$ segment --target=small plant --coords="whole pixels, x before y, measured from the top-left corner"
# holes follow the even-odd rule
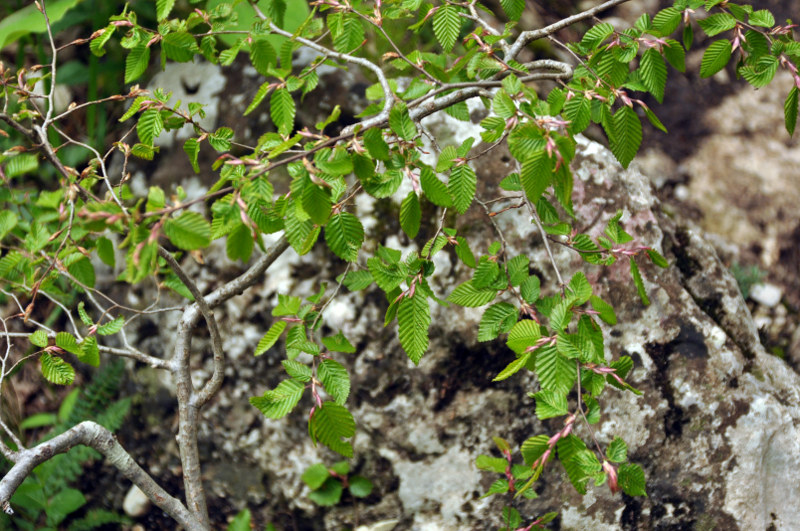
[[[355,498],[363,498],[369,496],[373,488],[372,481],[360,475],[349,475],[350,465],[345,461],[340,461],[327,468],[322,462],[308,467],[302,475],[302,480],[311,490],[309,497],[317,504],[323,506],[332,506],[338,504],[345,489]]]
[[[745,300],[749,297],[750,290],[753,286],[762,282],[766,277],[766,273],[757,266],[745,266],[735,261],[729,269],[737,282],[741,293]]]

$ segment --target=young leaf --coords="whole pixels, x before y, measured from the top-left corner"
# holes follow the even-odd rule
[[[509,19],[513,21],[518,21],[524,11],[525,7],[525,0],[500,0],[500,3],[504,12],[505,12]]]
[[[553,178],[553,174],[551,160],[548,155],[547,151],[542,149],[535,152],[523,162],[520,174],[520,178],[522,185],[529,200],[534,204],[538,201],[542,194],[552,182]]]
[[[105,336],[114,334],[120,331],[123,327],[125,322],[124,318],[120,316],[113,320],[97,327],[97,334]]]
[[[454,5],[448,4],[444,4],[438,8],[433,18],[433,25],[434,33],[442,48],[447,52],[451,51],[459,35],[461,26],[460,9]]]
[[[421,210],[418,198],[415,192],[411,191],[406,198],[402,201],[400,209],[400,223],[402,229],[410,239],[414,239],[419,232],[421,219]]]
[[[179,62],[188,62],[193,60],[195,54],[200,52],[200,50],[196,43],[194,36],[186,32],[179,31],[167,34],[162,40],[162,47],[167,57],[172,60]]]
[[[277,341],[281,334],[287,326],[287,321],[280,320],[273,323],[267,332],[259,342],[255,351],[254,355],[259,356],[271,348]]]
[[[528,348],[536,345],[541,338],[541,330],[539,325],[534,321],[527,319],[523,319],[516,323],[511,330],[508,336],[506,344],[512,350],[519,355],[522,355]]]
[[[638,151],[642,140],[642,128],[640,120],[633,109],[624,105],[614,115],[612,121],[612,129],[613,133],[610,139],[610,147],[612,152],[623,167],[626,169]]]
[[[296,110],[295,103],[289,91],[285,88],[279,88],[274,91],[270,98],[270,114],[273,122],[281,134],[285,136],[290,134],[294,126],[294,122]]]
[[[318,371],[319,377],[326,391],[334,400],[338,405],[344,405],[350,392],[350,380],[346,369],[339,363],[333,360],[328,359],[321,361]]]
[[[627,463],[620,466],[618,473],[618,482],[623,491],[630,496],[646,496],[645,479],[643,471],[639,465]]]
[[[536,276],[530,276],[523,281],[520,286],[520,293],[525,301],[530,304],[534,304],[539,297],[540,291],[540,279]]]
[[[96,336],[89,336],[84,339],[80,346],[81,348],[81,353],[78,357],[80,361],[94,367],[99,367],[100,363],[99,350]]]
[[[641,80],[648,90],[656,99],[659,103],[663,102],[664,93],[667,79],[667,69],[663,59],[659,52],[652,48],[644,52],[640,62],[640,67],[639,72]]]
[[[302,481],[312,490],[316,490],[320,488],[330,475],[330,473],[327,467],[321,463],[318,463],[307,468],[301,477]]]
[[[543,389],[547,389],[565,394],[569,391],[576,377],[576,373],[575,362],[566,358],[558,353],[557,349],[553,347],[544,347],[539,349],[535,361],[535,368]]]
[[[754,26],[759,26],[768,28],[772,28],[775,24],[775,19],[773,15],[770,11],[766,9],[762,9],[754,12],[750,15],[749,19],[749,23]]]
[[[312,372],[311,368],[304,364],[293,360],[284,360],[281,362],[288,375],[301,382],[309,382],[312,377]]]
[[[491,288],[485,288],[479,289],[475,287],[471,280],[461,284],[451,293],[447,300],[455,304],[466,307],[479,307],[489,303],[495,298],[498,290]]]
[[[590,298],[592,294],[592,286],[588,281],[584,273],[578,272],[571,279],[568,287],[571,292],[571,296],[575,305],[581,305],[587,302]]]
[[[60,332],[56,335],[55,342],[56,346],[77,356],[81,355],[82,352],[79,346],[76,338],[71,334],[67,332]]]
[[[617,324],[617,319],[613,307],[609,304],[596,296],[592,296],[590,299],[590,303],[593,309],[598,312],[599,317],[605,322],[613,326]]]
[[[409,114],[407,106],[402,102],[398,102],[391,108],[389,118],[389,124],[392,131],[400,138],[407,141],[410,141],[417,136],[417,129]]]
[[[142,75],[146,70],[148,66],[150,58],[150,48],[146,46],[145,42],[131,49],[126,59],[125,76],[124,82],[127,84],[134,81]]]
[[[418,364],[427,350],[429,343],[428,331],[431,320],[427,297],[419,288],[411,298],[407,296],[400,300],[397,312],[399,340],[405,352],[414,364]]]
[[[453,198],[453,203],[459,214],[464,214],[471,204],[475,195],[477,182],[474,170],[468,164],[463,164],[452,168],[448,185],[448,189]]]
[[[630,257],[630,262],[631,274],[637,289],[639,295],[641,300],[644,305],[649,305],[650,303],[638,266],[635,261],[633,257]]]
[[[190,138],[186,140],[183,146],[184,151],[187,155],[195,173],[199,173],[200,169],[199,170],[198,159],[200,147],[198,140],[195,138]]]
[[[353,449],[351,443],[341,440],[352,437],[355,433],[355,422],[348,410],[341,406],[332,402],[326,402],[316,409],[309,422],[309,429],[314,439],[324,444],[334,451],[348,458],[353,456]]]
[[[358,257],[358,253],[364,240],[364,230],[362,224],[356,216],[347,212],[342,212],[332,216],[325,228],[325,238],[329,248],[338,256],[344,260],[351,262],[355,262]]]
[[[505,332],[511,329],[517,321],[518,317],[518,311],[516,307],[506,302],[500,302],[489,307],[484,313],[479,326],[478,339],[480,342],[493,340],[501,333]]]
[[[561,393],[550,390],[542,390],[534,395],[536,402],[536,408],[535,413],[540,420],[551,418],[568,414],[568,407],[566,394]]]
[[[627,445],[620,437],[615,437],[606,449],[606,455],[609,461],[616,463],[621,463],[627,460]]]
[[[793,86],[786,99],[784,105],[785,125],[786,129],[790,136],[793,136],[798,118],[798,96],[799,92],[797,87]]]
[[[58,385],[70,385],[73,383],[75,374],[74,369],[71,365],[59,357],[53,356],[44,351],[40,357],[41,367],[43,376],[49,381]]]
[[[369,496],[373,489],[373,485],[370,480],[362,476],[356,475],[349,478],[349,490],[352,496],[359,498],[363,498]]]
[[[266,417],[274,419],[279,419],[285,416],[296,406],[303,394],[304,388],[302,383],[293,379],[283,380],[274,390],[266,391],[262,397],[252,397],[249,399],[250,403],[261,411]]]
[[[194,250],[206,247],[211,243],[211,227],[208,221],[199,213],[190,211],[184,211],[178,218],[168,218],[164,225],[164,233],[176,247],[185,250]]]
[[[732,50],[732,44],[727,40],[724,39],[713,42],[705,51],[701,63],[700,76],[704,78],[711,77],[726,66],[731,56]]]
[[[47,333],[43,330],[38,330],[29,335],[29,341],[34,345],[44,349],[48,344],[48,338]]]
[[[718,13],[709,16],[704,19],[698,20],[698,23],[705,33],[710,37],[717,35],[725,31],[732,29],[736,26],[737,21],[731,14],[725,13]]]
[[[155,138],[157,138],[163,130],[164,126],[160,111],[153,109],[147,109],[140,117],[137,126],[137,134],[141,142],[144,144],[152,146]]]
[[[16,213],[9,210],[4,211],[0,212],[0,240],[2,240],[10,231],[16,227],[18,221],[18,217]]]
[[[516,373],[521,369],[525,367],[532,355],[532,352],[527,352],[512,362],[503,369],[492,381],[495,382],[504,380],[508,378]]]
[[[443,182],[438,179],[434,173],[427,167],[422,167],[420,174],[420,182],[423,192],[430,202],[438,206],[448,208],[453,206],[453,200],[447,187]]]
[[[256,39],[250,46],[250,59],[253,66],[260,75],[269,76],[269,69],[277,66],[277,53],[273,47],[267,39]]]

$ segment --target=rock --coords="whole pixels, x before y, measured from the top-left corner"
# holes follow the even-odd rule
[[[381,521],[368,525],[363,525],[356,528],[356,531],[392,531],[400,521],[397,519],[390,519]]]
[[[149,510],[151,502],[147,496],[137,486],[133,485],[125,496],[123,504],[123,510],[125,514],[133,518],[137,518],[145,515]]]
[[[779,304],[783,295],[783,290],[778,286],[768,283],[761,283],[752,286],[750,290],[749,297],[756,302],[766,307],[773,308]]]

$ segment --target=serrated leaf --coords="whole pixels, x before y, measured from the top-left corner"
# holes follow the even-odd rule
[[[322,343],[328,350],[337,352],[350,353],[355,353],[356,349],[344,335],[341,331],[334,336],[331,336],[322,338]],[[371,276],[370,278],[370,284],[371,282]]]
[[[431,322],[430,311],[427,298],[420,289],[416,291],[412,297],[407,296],[400,300],[397,311],[398,327],[398,334],[401,345],[409,358],[414,364],[418,364],[427,350],[429,343],[428,330]]]
[[[345,405],[350,392],[350,380],[346,369],[339,363],[333,360],[327,359],[321,362],[318,369],[318,375],[326,391],[334,400],[338,405]]]
[[[363,138],[364,144],[371,157],[374,159],[384,161],[389,159],[390,155],[389,146],[384,140],[382,130],[378,128],[373,128],[366,131]]]
[[[797,87],[793,86],[786,98],[784,105],[785,127],[790,136],[793,136],[797,122],[798,116],[798,110],[799,92]]]
[[[400,138],[404,140],[409,141],[416,137],[417,133],[416,127],[409,114],[407,106],[402,102],[396,102],[390,111],[389,122],[391,130]]]
[[[652,21],[653,27],[659,31],[663,37],[671,34],[676,30],[680,23],[681,19],[681,12],[677,9],[673,7],[668,7],[658,12],[654,17]]]
[[[211,243],[211,227],[208,221],[200,214],[196,212],[184,211],[178,218],[168,218],[164,225],[164,233],[175,246],[183,250],[194,250],[206,247]]]
[[[639,465],[627,463],[620,466],[618,473],[618,482],[623,491],[630,496],[646,496],[646,483],[643,471]]]
[[[577,134],[583,132],[589,124],[591,119],[591,101],[580,94],[576,94],[564,104],[563,111],[565,118],[570,121],[569,130],[572,134]]]
[[[755,11],[750,15],[749,19],[749,23],[754,26],[759,26],[768,28],[772,28],[775,24],[775,19],[773,15],[770,11],[766,9]]]
[[[590,298],[592,294],[592,286],[588,281],[584,273],[578,272],[571,279],[568,287],[571,292],[571,296],[575,305],[581,305],[587,302]]]
[[[277,66],[277,54],[275,50],[268,40],[263,38],[254,40],[250,47],[250,59],[253,66],[260,75],[269,76],[269,69]]]
[[[156,8],[157,20],[161,21],[167,18],[171,11],[174,6],[176,0],[156,0]]]
[[[360,270],[358,271],[349,271],[343,279],[337,276],[337,281],[342,282],[344,286],[348,288],[351,291],[359,291],[368,287],[374,282],[372,275],[368,270]]]
[[[535,368],[542,388],[551,390],[563,393],[567,393],[571,387],[576,377],[576,369],[575,362],[564,357],[559,353],[555,347],[543,347],[537,351],[535,363]]]
[[[609,444],[606,449],[606,455],[609,461],[616,463],[621,463],[627,460],[627,445],[620,437],[615,437]]]
[[[358,257],[358,253],[364,240],[364,230],[362,225],[358,218],[354,215],[346,212],[342,212],[332,216],[325,228],[325,238],[329,248],[338,256],[344,260],[351,262],[355,262]]]
[[[528,348],[536,345],[541,338],[541,330],[539,325],[534,321],[527,319],[523,319],[515,324],[509,333],[506,344],[512,350],[518,355],[522,355]]]
[[[89,43],[91,53],[97,57],[101,57],[106,54],[104,47],[113,35],[115,31],[116,27],[112,25],[110,25],[105,28],[103,33],[91,40],[90,45]]]
[[[766,55],[759,58],[755,64],[744,66],[739,69],[739,74],[744,78],[755,88],[761,88],[769,84],[774,77],[777,71],[779,63],[777,58],[771,55]]]
[[[312,377],[312,372],[311,368],[304,364],[293,360],[283,360],[281,363],[286,371],[292,378],[305,383],[310,381]]]
[[[38,330],[33,333],[29,335],[29,341],[34,345],[43,348],[48,346],[48,338],[47,333],[43,330]]]
[[[638,267],[633,257],[630,257],[630,262],[631,274],[641,300],[644,305],[649,305],[650,302]]]
[[[137,135],[142,143],[152,146],[155,138],[158,137],[165,127],[159,110],[153,109],[148,109],[141,115],[137,124]]]
[[[526,366],[532,355],[532,352],[526,352],[518,358],[505,367],[492,381],[495,382],[504,380],[510,377]]]
[[[461,284],[451,293],[447,300],[455,304],[466,307],[479,307],[489,303],[496,297],[497,290],[492,288],[477,288],[473,285],[472,280]]]
[[[586,495],[586,483],[593,475],[601,470],[601,465],[594,453],[587,449],[585,443],[574,435],[571,434],[558,441],[557,446],[558,456],[571,482],[577,491],[582,494]]]
[[[479,326],[478,341],[482,342],[486,341],[490,341],[498,337],[498,335],[511,329],[517,321],[519,313],[516,307],[506,302],[501,302],[491,306],[484,312]]]
[[[76,338],[71,334],[67,332],[60,332],[56,334],[55,342],[56,346],[77,356],[83,354],[80,348]]]
[[[504,474],[508,465],[508,461],[504,458],[485,455],[480,455],[475,459],[475,464],[478,469],[497,473]]]
[[[530,276],[524,280],[520,286],[520,293],[524,300],[529,304],[534,304],[539,297],[540,291],[540,279],[536,276]]]
[[[729,41],[724,39],[713,42],[705,51],[701,62],[700,75],[703,78],[711,77],[726,66],[731,56],[732,50],[732,46]]]
[[[15,228],[18,222],[18,217],[16,213],[10,210],[5,210],[0,212],[0,241],[9,233]]]
[[[599,317],[605,322],[610,325],[616,325],[617,319],[613,307],[609,304],[596,296],[592,296],[590,299],[590,303],[593,309],[598,312]]]
[[[735,28],[737,21],[731,14],[725,13],[716,13],[698,21],[698,23],[705,33],[710,37],[717,35],[722,32]]]
[[[402,229],[410,239],[414,239],[419,232],[421,220],[421,209],[417,195],[414,191],[411,191],[401,203],[400,212],[400,224]]]
[[[273,122],[280,133],[285,136],[290,134],[294,126],[294,122],[296,111],[295,103],[289,91],[285,88],[279,88],[274,91],[270,98],[270,114]]]
[[[250,403],[261,411],[266,417],[274,419],[279,419],[285,416],[296,406],[303,394],[304,388],[302,383],[293,379],[289,379],[281,381],[275,389],[265,392],[263,396],[259,397],[252,397],[249,399]]]
[[[353,449],[350,443],[342,440],[351,437],[355,434],[355,423],[353,417],[344,407],[332,402],[326,402],[316,409],[309,422],[309,427],[314,439],[327,446],[332,450],[346,457],[353,457]]]
[[[114,334],[120,331],[123,327],[125,323],[125,319],[121,316],[111,321],[97,327],[97,334],[105,336]]]
[[[192,35],[186,32],[172,32],[163,37],[162,42],[162,47],[168,58],[178,62],[188,62],[193,60],[195,54],[200,52],[195,39]]]
[[[568,406],[566,394],[561,393],[550,390],[542,390],[534,395],[536,402],[536,406],[535,413],[540,420],[566,415],[568,412]]]
[[[534,204],[538,201],[542,194],[550,185],[553,179],[552,164],[546,150],[537,150],[524,161],[520,173],[520,177],[521,183],[529,200]]]
[[[659,52],[652,48],[645,51],[640,61],[640,67],[638,71],[640,75],[641,80],[648,90],[656,99],[659,103],[663,102],[664,93],[667,79],[667,69],[663,59]]]
[[[405,280],[408,273],[407,267],[405,263],[386,264],[377,256],[368,259],[367,264],[371,274],[377,285],[385,292],[390,292],[399,286]]]
[[[80,361],[94,367],[99,367],[100,363],[99,351],[97,339],[95,336],[89,336],[84,339],[80,346],[81,348],[81,353],[78,357]]]
[[[93,288],[96,280],[96,276],[94,268],[91,262],[88,258],[78,255],[82,257],[67,266],[67,269],[70,275],[81,284],[89,288]]]
[[[439,7],[433,17],[433,27],[435,36],[445,52],[450,52],[459,36],[461,25],[461,20],[459,14],[461,10],[454,5],[446,4]]]
[[[198,140],[195,138],[190,138],[185,141],[183,148],[184,151],[187,155],[195,173],[199,173],[200,169],[199,170],[198,159],[200,147]]]
[[[146,42],[130,50],[126,59],[125,76],[124,82],[127,84],[133,82],[145,72],[149,64],[150,56],[150,48],[146,46]]]
[[[73,383],[75,374],[74,369],[71,365],[62,359],[46,352],[41,354],[40,358],[42,374],[48,381],[58,385],[70,385]]]
[[[287,325],[287,321],[280,320],[273,323],[265,335],[262,337],[257,346],[254,355],[256,356],[260,356],[268,350],[275,344]]]
[[[608,23],[601,23],[588,30],[581,41],[582,45],[589,49],[595,48],[614,32],[614,27]]]
[[[464,214],[471,204],[475,195],[477,181],[475,172],[468,164],[463,164],[453,168],[451,171],[448,186],[448,190],[453,198],[453,205],[460,214]]]
[[[492,107],[495,113],[502,118],[507,120],[517,113],[517,108],[514,102],[505,90],[500,90],[495,93]]]
[[[638,151],[642,140],[642,128],[640,120],[633,109],[624,105],[614,115],[612,119],[612,134],[610,140],[610,148],[612,152],[623,167],[627,168],[630,163],[633,159]]]
[[[549,447],[548,440],[549,439],[547,435],[537,435],[528,439],[521,444],[520,451],[527,466],[531,466],[534,462],[540,458]]]
[[[525,7],[525,0],[500,0],[501,7],[511,21],[518,21],[524,11]]]
[[[665,39],[666,43],[662,49],[665,58],[673,67],[681,72],[685,72],[685,50],[678,41],[671,39]]]
[[[453,206],[453,201],[447,186],[440,180],[436,176],[428,167],[422,167],[420,174],[420,182],[423,192],[430,202],[438,206],[448,208]]]

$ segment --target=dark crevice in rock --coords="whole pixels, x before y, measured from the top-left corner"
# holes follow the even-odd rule
[[[637,531],[640,529],[639,525],[641,521],[642,503],[639,498],[636,498],[623,494],[622,497],[625,507],[620,518],[620,526],[625,531]]]
[[[510,385],[505,383],[493,383],[492,379],[510,363],[513,359],[490,343],[486,343],[475,345],[465,345],[461,343],[454,343],[451,348],[452,356],[445,359],[431,374],[432,387],[437,389],[437,400],[433,408],[434,413],[440,411],[449,405],[458,392],[468,389],[476,389],[480,390],[488,388],[501,389]]]

